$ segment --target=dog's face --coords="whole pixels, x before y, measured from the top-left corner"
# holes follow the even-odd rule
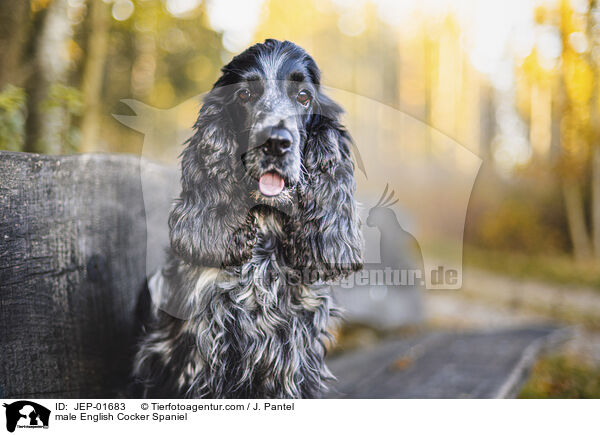
[[[274,78],[279,71],[268,72],[258,75],[251,75],[241,83],[235,97],[242,129],[239,136],[239,141],[243,150],[242,157],[249,177],[257,182],[257,188],[261,195],[269,197],[277,196],[294,188],[300,180],[301,160],[301,153],[306,135],[306,122],[314,93],[313,87],[306,79],[306,74],[300,70],[299,65],[287,65],[287,69],[294,70],[287,74],[285,70],[281,74],[282,78]],[[265,63],[265,68],[272,67]]]
[[[290,42],[270,39],[246,49],[222,69],[222,74],[205,98],[195,125],[195,132],[182,154],[182,192],[169,217],[171,247],[180,257],[193,264],[238,264],[251,255],[257,227],[264,212],[273,215],[281,226],[285,240],[280,250],[289,266],[298,270],[316,271],[328,279],[360,268],[362,241],[354,196],[354,168],[351,156],[352,139],[340,121],[342,108],[325,94],[320,86],[320,74],[315,62],[302,48]]]
[[[291,46],[286,50],[273,50],[256,53],[247,50],[223,68],[222,89],[227,95],[227,110],[237,135],[238,153],[243,162],[251,193],[258,201],[274,204],[289,201],[294,190],[303,180],[302,171],[302,154],[312,114],[318,103],[318,71],[314,61],[302,51],[297,51]]]

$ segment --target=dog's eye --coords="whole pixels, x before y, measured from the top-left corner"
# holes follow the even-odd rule
[[[245,102],[249,100],[251,96],[251,95],[250,91],[246,89],[242,89],[242,90],[238,92],[238,98],[243,102]]]
[[[301,90],[303,91],[300,91],[296,98],[298,102],[304,106],[308,106],[311,100],[311,96],[309,92],[305,90]]]

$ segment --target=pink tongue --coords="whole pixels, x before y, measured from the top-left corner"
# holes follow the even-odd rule
[[[261,193],[267,196],[274,196],[279,194],[284,188],[285,183],[281,176],[273,172],[269,172],[262,175],[259,180],[259,189]]]

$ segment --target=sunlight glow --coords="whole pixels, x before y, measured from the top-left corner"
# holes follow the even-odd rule
[[[116,0],[112,7],[112,14],[113,18],[119,21],[123,21],[128,19],[132,15],[134,11],[134,5],[131,0]]]
[[[201,0],[166,0],[166,8],[169,13],[176,17],[183,17],[196,8],[201,4]]]
[[[251,41],[258,25],[264,0],[246,0],[242,1],[232,0],[213,0],[208,2],[207,7],[210,23],[212,28],[223,33],[223,45],[229,52],[236,53],[245,48]]]
[[[370,6],[374,6],[379,20],[398,31],[398,38],[406,40],[428,38],[440,45],[445,68],[458,74],[463,66],[452,57],[461,51],[477,73],[487,76],[496,100],[502,100],[493,152],[496,163],[504,170],[526,162],[531,155],[528,133],[514,107],[517,65],[535,50],[538,62],[542,69],[550,71],[557,67],[562,52],[562,43],[556,26],[536,23],[536,8],[540,6],[556,7],[557,0],[504,0],[500,2],[492,0],[383,0],[329,0],[327,9],[321,2],[320,10],[336,11],[337,15],[337,27],[343,35],[359,38],[367,29],[366,17]],[[227,51],[222,56],[225,62],[248,46],[263,18],[264,0],[207,0],[207,10],[211,27],[222,34],[223,45]],[[461,83],[450,78],[438,79],[438,85],[434,90],[440,101],[456,101],[456,92],[460,92]],[[444,110],[456,110],[460,105],[440,104],[438,113],[434,109],[432,121],[437,127],[451,131],[455,126]],[[586,51],[589,45],[583,34],[573,33],[568,42],[576,52]],[[179,5],[201,0],[168,0]],[[547,141],[540,136],[539,147],[546,149]],[[571,0],[582,3],[574,8],[587,8],[587,1]]]

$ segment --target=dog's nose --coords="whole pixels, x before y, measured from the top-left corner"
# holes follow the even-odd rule
[[[263,146],[263,150],[266,154],[274,156],[281,156],[286,153],[289,149],[292,143],[293,138],[289,130],[282,128],[272,128],[269,135],[267,140]]]

